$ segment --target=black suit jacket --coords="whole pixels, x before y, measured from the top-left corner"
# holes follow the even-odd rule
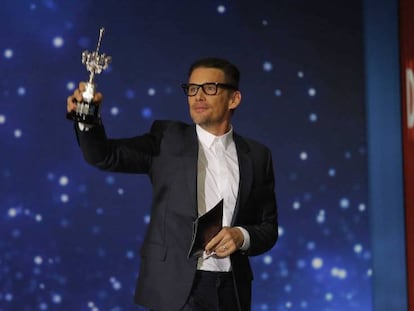
[[[195,126],[173,121],[155,121],[149,133],[132,138],[111,140],[107,139],[103,126],[98,126],[86,132],[77,131],[77,137],[86,161],[104,170],[133,173],[144,173],[149,175],[153,189],[153,199],[151,211],[151,218],[141,250],[141,266],[136,288],[135,302],[156,311],[178,311],[185,304],[192,286],[198,260],[187,258],[192,236],[192,223],[197,217],[197,177],[198,143]],[[247,252],[238,251],[231,255],[232,269],[240,311],[250,311],[252,271],[247,256],[262,254],[274,245],[278,236],[277,211],[274,189],[274,178],[271,153],[268,148],[254,141],[244,138],[234,133],[234,138],[239,162],[240,180],[238,197],[232,221],[232,226],[242,226],[249,232],[251,241],[250,247]]]

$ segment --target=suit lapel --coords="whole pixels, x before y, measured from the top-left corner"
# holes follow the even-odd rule
[[[198,161],[198,147],[199,149],[198,141],[195,129],[195,126],[190,126],[185,130],[182,149],[183,161],[183,168],[186,175],[187,184],[188,190],[188,194],[194,203],[195,208],[194,209],[196,218],[198,213],[197,204],[197,183]]]
[[[253,166],[251,157],[249,155],[249,148],[246,142],[240,136],[235,133],[234,138],[239,164],[239,184],[238,197],[237,197],[235,209],[232,220],[232,225],[234,224],[238,214],[240,210],[245,204],[250,192],[252,182],[253,174]]]

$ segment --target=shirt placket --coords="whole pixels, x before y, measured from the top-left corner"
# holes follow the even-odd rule
[[[217,184],[219,189],[218,188],[219,193],[224,200],[224,210],[226,209],[228,202],[227,194],[229,190],[229,186],[228,182],[226,160],[225,149],[223,143],[217,140],[215,142],[215,153],[217,158],[218,174]],[[225,210],[223,214],[223,225],[229,225],[229,221]]]

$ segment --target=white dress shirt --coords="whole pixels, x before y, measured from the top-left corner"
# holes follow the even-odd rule
[[[225,134],[221,136],[216,136],[204,130],[198,125],[196,125],[196,130],[199,142],[197,186],[198,212],[199,216],[201,216],[223,199],[223,221],[222,225],[230,227],[235,207],[239,188],[239,168],[236,147],[233,138],[233,132],[232,128]],[[198,260],[198,270],[219,271],[231,271],[230,257],[221,258],[205,255]],[[241,250],[247,250],[250,243],[250,238],[248,232],[244,228],[238,227],[243,232],[244,240]]]

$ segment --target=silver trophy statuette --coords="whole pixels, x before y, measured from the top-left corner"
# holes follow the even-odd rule
[[[94,82],[95,75],[99,74],[106,69],[111,61],[111,57],[104,54],[99,54],[102,37],[104,33],[104,28],[100,29],[99,37],[96,49],[94,52],[84,51],[82,54],[82,62],[86,67],[88,72],[90,73],[88,82],[85,85],[85,91],[82,93],[83,97],[83,102],[77,103],[76,111],[74,111],[67,113],[66,117],[71,120],[84,123],[86,124],[95,125],[100,123],[100,118],[99,105],[94,105],[93,100],[96,90],[96,86]]]

